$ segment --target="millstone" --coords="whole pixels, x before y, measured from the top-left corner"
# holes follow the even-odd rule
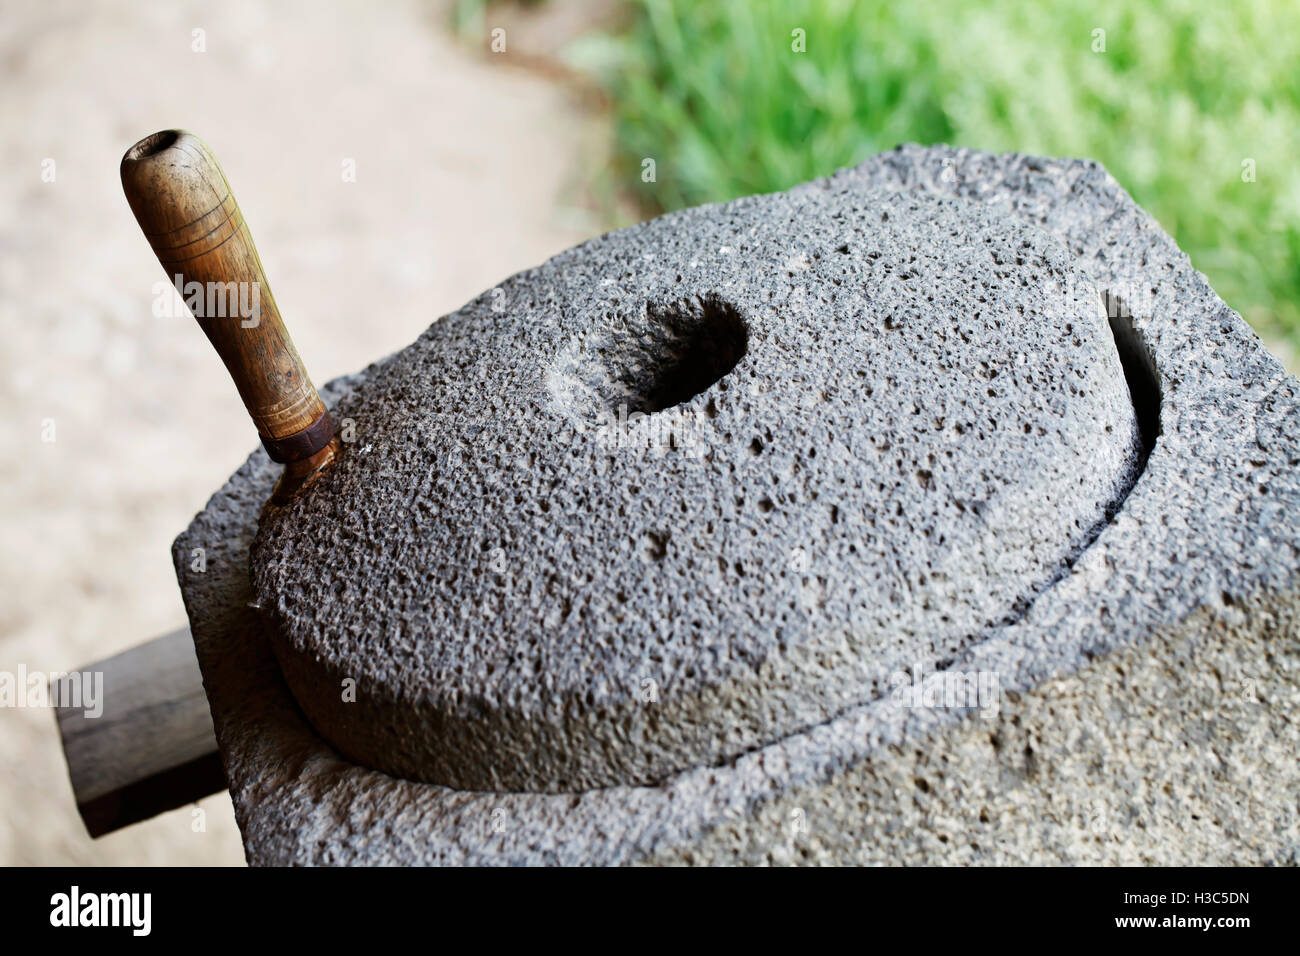
[[[1300,861],[1300,725],[1293,719],[1300,677],[1300,387],[1152,218],[1095,162],[907,145],[777,198],[683,213],[639,231],[659,241],[629,255],[635,267],[601,275],[590,271],[601,249],[628,249],[620,234],[599,240],[540,270],[552,285],[584,285],[586,295],[553,299],[545,319],[568,327],[612,287],[661,268],[702,229],[717,240],[718,219],[758,202],[777,219],[771,230],[799,237],[796,212],[856,192],[855,208],[803,250],[811,268],[880,232],[881,188],[891,191],[894,209],[929,196],[972,201],[1044,250],[1037,228],[1054,237],[1103,292],[1144,439],[1140,476],[1111,519],[1052,584],[922,678],[920,695],[910,672],[890,692],[716,766],[695,766],[650,784],[557,792],[455,789],[380,772],[338,754],[346,710],[329,726],[319,715],[344,688],[304,692],[325,664],[299,664],[296,701],[283,678],[310,646],[278,625],[310,619],[299,607],[259,612],[250,581],[250,550],[280,469],[259,449],[214,495],[174,545],[174,558],[249,864],[540,864],[727,863],[1257,865]],[[446,335],[446,368],[423,367],[426,383],[459,376],[466,394],[488,373],[493,338],[514,327],[513,310],[547,310],[546,299],[512,294],[537,287],[538,272],[518,277],[432,330],[413,350],[326,386],[321,393],[334,408],[358,414],[384,390],[412,422],[434,415],[420,380],[402,392],[396,368]],[[683,286],[707,264],[719,283],[698,283],[667,301],[722,301],[751,323],[737,363],[697,362],[720,409],[743,394],[747,362],[762,361],[765,327],[723,284],[719,256],[743,255],[730,274],[742,275],[756,248],[747,233],[704,246]],[[394,625],[416,619],[411,607],[344,608],[332,597],[322,612],[357,621],[356,633],[333,632],[340,647],[425,647],[377,670],[413,675],[429,649]],[[538,405],[561,419],[591,412],[593,393],[609,404],[607,376],[571,374],[582,354],[568,337],[530,359],[553,373]],[[1022,346],[1040,325],[1019,319],[1004,333],[1003,351],[1024,351],[1031,369],[1054,361],[1049,337]],[[456,569],[469,577],[508,573],[521,550],[504,541]],[[355,708],[383,714],[376,690],[395,686],[413,710],[427,683],[357,683]],[[874,415],[886,421],[885,391],[824,432],[818,452]],[[687,389],[650,389],[621,370],[608,376],[622,394],[652,395],[648,409],[682,398]],[[633,586],[674,556],[684,539],[677,533],[642,554]],[[297,553],[272,561],[280,573],[308,570],[318,544],[304,528]],[[378,451],[379,429],[354,417],[353,465]],[[927,691],[973,677],[996,692],[977,702]],[[799,580],[830,574],[813,547],[784,569]],[[809,428],[804,409],[779,422],[754,463],[775,446],[780,429]],[[267,545],[286,530],[271,516],[253,570],[267,573]],[[611,537],[592,580],[608,576],[623,542]],[[484,763],[517,767],[524,760],[507,747],[485,752]],[[426,728],[410,719],[413,745],[394,750],[427,752]],[[484,527],[491,510],[475,503],[460,523]],[[709,556],[729,558],[741,533],[712,546]],[[757,286],[779,295],[793,267]],[[843,276],[826,298],[864,287]],[[340,512],[334,523],[391,521]],[[483,697],[485,724],[506,711]],[[651,712],[675,699],[663,681]],[[707,643],[693,664],[716,671]],[[1044,534],[1067,519],[1059,509],[1042,522]],[[652,717],[642,715],[638,733],[661,734]],[[367,561],[393,566],[395,559],[363,549]],[[799,362],[837,341],[824,335]],[[955,386],[934,375],[936,397]],[[539,683],[562,672],[545,661]],[[463,455],[476,447],[467,422]],[[430,446],[425,468],[443,468]],[[356,577],[377,591],[376,572]],[[1032,483],[1037,457],[1018,479]],[[316,708],[310,725],[300,700]]]
[[[434,324],[415,344],[369,370],[335,407],[349,441],[344,455],[306,496],[265,518],[252,549],[251,574],[285,678],[314,728],[349,759],[401,777],[464,789],[559,792],[657,781],[689,768],[717,766],[889,694],[891,673],[938,668],[1018,619],[1039,594],[1061,579],[1123,501],[1137,475],[1142,448],[1133,405],[1099,290],[1059,239],[975,201],[871,188],[842,177],[779,194],[686,211],[589,242],[507,282]]]

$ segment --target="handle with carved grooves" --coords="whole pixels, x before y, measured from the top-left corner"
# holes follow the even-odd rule
[[[169,279],[173,281],[229,372],[270,456],[303,476],[324,464],[335,444],[332,419],[306,371],[280,316],[249,230],[217,159],[200,138],[186,131],[166,130],[147,137],[130,148],[121,161],[121,181],[131,209]]]

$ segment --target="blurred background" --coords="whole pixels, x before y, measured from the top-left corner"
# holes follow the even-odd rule
[[[1096,158],[1172,233],[1228,304],[1239,310],[1293,369],[1300,339],[1300,5],[1291,0],[1246,0],[1230,5],[1152,0],[1123,4],[1070,0],[1020,7],[925,0],[902,4],[785,0],[701,4],[687,0],[474,0],[141,2],[0,1],[0,362],[1,672],[73,670],[184,624],[169,543],[257,443],[225,372],[191,319],[153,316],[159,268],[123,200],[116,168],[123,152],[145,134],[175,125],[199,132],[219,155],[245,212],[288,326],[318,384],[405,346],[432,321],[511,274],[597,233],[685,205],[786,188],[907,141]],[[0,864],[242,863],[238,832],[225,794],[202,801],[206,829],[195,833],[188,807],[92,843],[77,819],[51,712],[42,709],[0,708]]]

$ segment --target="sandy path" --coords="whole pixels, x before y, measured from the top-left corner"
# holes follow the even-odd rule
[[[0,508],[5,536],[0,558],[0,671],[72,669],[162,633],[185,620],[168,555],[171,540],[253,447],[256,439],[225,373],[190,318],[153,318],[153,286],[162,277],[122,198],[116,167],[124,149],[147,132],[179,125],[203,134],[221,158],[256,238],[280,307],[316,382],[350,371],[409,342],[433,319],[498,281],[598,230],[565,199],[583,175],[576,159],[585,121],[563,92],[500,58],[470,53],[447,35],[441,8],[405,3],[182,4],[5,2],[0,10],[0,321],[5,343],[0,352]],[[50,711],[0,708],[0,863],[241,863],[242,855],[227,796],[205,799],[206,832],[193,833],[188,807],[92,843],[76,816]],[[343,183],[342,162],[355,159],[357,182]],[[193,29],[205,30],[206,52],[192,52]],[[55,182],[42,182],[42,162],[54,159]],[[50,418],[56,441],[41,441]]]

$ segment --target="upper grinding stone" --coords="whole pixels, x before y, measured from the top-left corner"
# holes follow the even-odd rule
[[[1099,292],[1058,241],[973,202],[878,190],[840,179],[678,213],[590,241],[506,282],[433,325],[410,347],[373,367],[334,410],[350,440],[342,457],[301,499],[266,515],[250,556],[254,590],[273,618],[277,653],[290,688],[316,729],[351,759],[399,775],[465,789],[565,791],[653,781],[686,767],[716,765],[886,693],[892,673],[936,666],[1012,619],[1068,568],[1130,488],[1141,450],[1134,411]]]

